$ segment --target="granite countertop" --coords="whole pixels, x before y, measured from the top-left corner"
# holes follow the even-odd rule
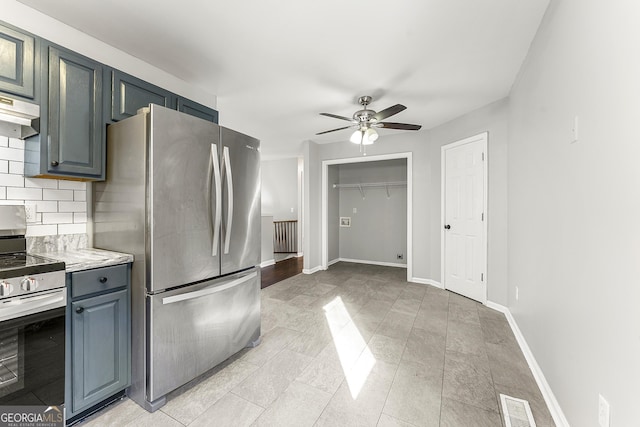
[[[133,255],[100,249],[90,248],[83,249],[36,253],[36,255],[65,262],[66,267],[65,271],[68,273],[102,267],[124,264],[133,262]]]

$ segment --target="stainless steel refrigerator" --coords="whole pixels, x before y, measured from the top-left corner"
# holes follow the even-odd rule
[[[132,383],[129,394],[132,399],[151,412],[164,405],[166,394],[210,369],[246,346],[257,345],[260,337],[260,208],[260,157],[258,140],[207,121],[153,104],[132,117],[111,125],[107,128],[107,181],[94,184],[93,201],[94,247],[132,253],[135,258],[132,270]]]

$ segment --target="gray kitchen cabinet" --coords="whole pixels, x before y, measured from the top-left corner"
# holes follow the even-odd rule
[[[0,92],[13,96],[15,95],[29,99],[37,99],[36,71],[39,61],[36,54],[36,50],[40,41],[33,36],[12,27],[0,24]]]
[[[25,176],[62,179],[103,180],[105,167],[106,130],[103,120],[102,64],[80,55],[53,45],[45,45],[42,50],[42,61],[48,65],[42,67],[42,88],[47,97],[41,104],[40,134],[27,139],[25,143]]]
[[[178,111],[180,111],[190,115],[198,117],[211,122],[218,123],[218,111],[211,108],[187,99],[178,97],[177,106]]]
[[[124,391],[130,384],[130,338],[130,265],[118,265],[71,273],[67,274],[68,293],[70,303],[67,308],[67,342],[68,342],[65,401],[68,420],[79,418],[113,396]]]
[[[129,75],[118,70],[112,70],[111,99],[111,120],[118,121],[135,115],[138,109],[145,107],[152,103],[176,110],[176,99],[175,95],[168,91],[137,78]]]

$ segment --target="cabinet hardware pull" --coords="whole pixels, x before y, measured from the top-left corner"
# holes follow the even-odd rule
[[[107,282],[108,278],[106,277],[100,277],[99,279],[100,283],[104,283],[103,284]]]
[[[54,160],[54,161],[51,162],[51,164],[53,167],[57,167],[59,164],[59,162]]]
[[[83,307],[79,307],[75,309],[76,313],[80,314],[81,313],[85,310],[84,309]]]

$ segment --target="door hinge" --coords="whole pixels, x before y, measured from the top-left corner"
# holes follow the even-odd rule
[[[484,280],[484,275],[485,274],[481,273],[481,282],[485,281]]]
[[[482,161],[486,160],[485,159],[485,154],[486,153],[482,152]]]
[[[484,221],[484,213],[481,213],[481,221]]]

